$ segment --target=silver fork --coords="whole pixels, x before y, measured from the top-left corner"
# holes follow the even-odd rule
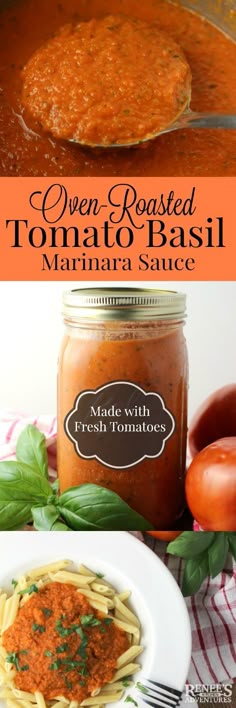
[[[142,698],[143,702],[155,708],[159,706],[162,708],[177,708],[180,703],[182,695],[181,691],[149,679],[140,679],[142,680],[136,683],[136,689],[142,694]]]

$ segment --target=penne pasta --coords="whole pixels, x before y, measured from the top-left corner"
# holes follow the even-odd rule
[[[54,581],[61,582],[69,583],[83,587],[83,586],[91,583],[93,579],[91,576],[86,576],[62,570],[63,571],[59,571],[52,575],[51,571],[49,571],[49,578]]]
[[[43,696],[41,692],[35,692],[35,697],[38,708],[46,708],[46,704]]]
[[[34,694],[14,688],[13,691],[13,693],[17,699],[24,700],[28,701],[32,703],[36,703],[36,701],[35,694]]]
[[[55,563],[51,563],[31,570],[27,572],[27,577],[32,578],[37,578],[41,577],[50,573],[55,573],[70,565],[70,561],[65,559],[64,560],[56,561]]]
[[[98,581],[93,581],[91,584],[91,588],[96,592],[104,596],[111,597],[112,597],[115,595],[115,591],[113,588],[102,583],[96,582]]]
[[[91,576],[95,579],[96,578],[96,574],[89,569],[85,566],[82,563],[79,567],[79,573],[83,575]]]
[[[112,681],[108,682],[111,684],[114,682],[118,681],[126,676],[128,676],[132,675],[141,669],[140,665],[132,663],[130,663],[125,666],[117,670],[114,676]]]
[[[131,592],[127,590],[122,593],[117,594],[117,597],[123,602],[130,598]]]
[[[7,600],[7,594],[5,593],[1,593],[0,598],[0,628],[2,631],[2,625],[4,613],[6,600]]]
[[[103,613],[104,614],[108,614],[108,610],[107,606],[101,603],[96,600],[90,600],[90,604],[92,608],[97,610]]]
[[[124,686],[122,682],[118,682],[118,681],[116,682],[112,682],[112,684],[107,684],[104,685],[102,689],[102,694],[105,694],[110,693],[111,691],[111,685],[112,685],[112,690],[117,692],[120,691],[124,691]],[[105,699],[105,695],[104,696]],[[107,701],[107,698],[106,699]]]
[[[117,609],[121,615],[131,623],[139,628],[140,627],[140,623],[138,619],[132,611],[121,601],[119,597],[115,595],[114,600],[114,604]]]
[[[100,693],[98,696],[86,698],[85,700],[81,702],[81,706],[95,706],[95,705],[99,706],[104,704],[104,694]],[[115,692],[117,693],[106,694],[105,696],[107,703],[119,701],[122,695],[122,692]]]
[[[30,570],[15,581],[10,598],[6,592],[0,591],[0,699],[4,700],[7,708],[78,708],[82,707],[105,708],[106,703],[115,703],[120,700],[125,691],[123,679],[136,673],[141,667],[133,661],[143,652],[143,647],[139,645],[140,633],[140,622],[132,610],[128,607],[127,602],[130,596],[129,590],[118,593],[115,587],[83,564],[74,572],[68,569],[70,561],[64,559]],[[113,622],[116,627],[126,633],[130,646],[118,657],[113,679],[99,688],[95,688],[93,692],[80,702],[61,695],[49,700],[40,691],[32,692],[20,689],[14,684],[19,668],[19,657],[16,652],[12,651],[12,663],[3,643],[3,634],[16,620],[19,608],[23,607],[32,597],[36,597],[38,590],[42,589],[52,583],[64,583],[74,586],[78,593],[85,598],[84,602],[86,607],[90,606],[102,615],[95,615],[95,627],[105,623],[100,631],[106,632],[106,626]],[[81,616],[81,623],[69,626],[64,623],[63,606],[61,619],[55,621],[58,626],[59,653],[54,654],[47,650],[44,656],[52,656],[52,664],[61,666],[61,643],[69,647],[69,641],[68,636],[75,631],[81,643],[86,637],[86,629],[93,618],[88,609]],[[35,631],[40,630],[40,619],[35,618]],[[45,615],[50,616],[50,604],[45,611]],[[29,669],[27,657],[25,661],[26,666],[21,665],[23,669]],[[67,677],[66,686],[70,687],[70,681]],[[73,658],[81,661],[79,655]],[[78,601],[83,604],[82,598]],[[99,634],[100,639],[104,635]]]
[[[79,590],[79,592],[90,600],[98,601],[100,604],[104,605],[108,608],[111,609],[115,606],[113,600],[95,592],[92,591],[94,590],[90,590],[84,589],[83,588]]]
[[[13,623],[18,611],[20,598],[19,595],[13,595],[13,596],[9,598],[6,600],[4,610],[2,624],[2,632],[3,632]]]
[[[117,669],[122,667],[129,663],[132,659],[134,659],[143,651],[143,647],[139,645],[140,646],[132,646],[118,658],[117,663]]]
[[[134,625],[122,620],[117,619],[117,617],[114,617],[113,619],[114,623],[118,628],[123,630],[131,634],[136,634],[137,632],[137,627]]]

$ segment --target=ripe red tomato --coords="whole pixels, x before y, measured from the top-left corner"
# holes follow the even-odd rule
[[[230,384],[217,390],[210,395],[197,410],[190,424],[188,436],[189,447],[191,456],[193,457],[204,448],[217,440],[227,437],[236,436],[236,384]]]
[[[165,541],[169,541],[173,540],[179,536],[182,532],[183,531],[149,531],[147,533],[161,540]]]
[[[218,440],[205,448],[195,456],[187,472],[185,484],[186,497],[189,508],[194,517],[204,530],[213,531],[236,531],[236,437],[231,437]]]

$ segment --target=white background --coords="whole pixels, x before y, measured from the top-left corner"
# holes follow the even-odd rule
[[[104,283],[48,282],[0,282],[0,408],[5,411],[17,411],[28,414],[56,413],[57,358],[63,327],[61,316],[61,297],[63,291],[72,288],[95,285],[104,285]],[[159,287],[165,289],[180,290],[186,293],[188,314],[185,330],[188,345],[190,369],[189,410],[190,419],[196,408],[210,392],[226,384],[236,382],[236,282],[173,282],[151,283],[145,282],[136,283],[140,287]],[[110,286],[126,285],[125,282],[106,283]]]

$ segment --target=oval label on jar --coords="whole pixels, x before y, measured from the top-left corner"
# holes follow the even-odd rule
[[[156,458],[162,454],[167,440],[173,434],[175,427],[174,417],[166,407],[163,399],[160,394],[152,392],[146,392],[136,384],[125,381],[115,381],[104,385],[95,390],[86,390],[80,393],[76,398],[73,409],[67,415],[65,421],[65,432],[73,443],[78,456],[87,459],[95,459],[106,466],[117,469],[125,469],[135,465],[147,458]]]

